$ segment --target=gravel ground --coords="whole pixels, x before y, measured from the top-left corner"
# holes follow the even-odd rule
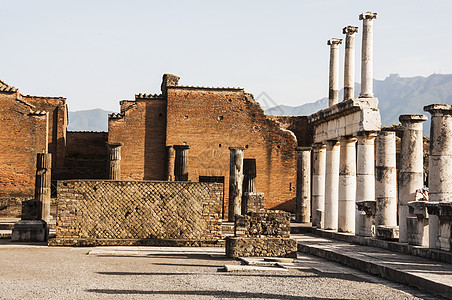
[[[393,283],[311,256],[300,254],[300,259],[303,269],[291,269],[287,272],[270,271],[224,272],[221,268],[226,264],[240,264],[240,262],[222,257],[214,257],[201,253],[189,253],[176,250],[139,255],[135,252],[125,251],[107,252],[97,251],[88,255],[93,248],[54,248],[30,246],[16,246],[10,245],[0,245],[0,299],[172,299],[337,299],[442,299],[416,289]]]

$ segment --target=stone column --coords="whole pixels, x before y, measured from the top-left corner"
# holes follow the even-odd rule
[[[174,181],[175,163],[175,151],[173,146],[167,146],[167,155],[168,159],[167,164],[167,180],[170,181]]]
[[[108,143],[107,141],[108,151],[109,162],[108,171],[108,179],[115,180],[120,180],[121,178],[121,171],[120,167],[121,159],[121,148],[123,145],[123,143],[119,142]]]
[[[51,177],[52,155],[49,153],[37,153],[37,166],[35,186],[35,200],[42,203],[42,208],[41,219],[48,223],[51,218],[50,212],[51,192]]]
[[[191,148],[187,145],[174,145],[175,154],[174,175],[175,181],[188,181],[188,149]]]
[[[339,47],[338,45],[342,43],[342,39],[334,38],[328,40],[326,44],[330,46],[330,55],[329,78],[329,108],[337,103],[338,103],[339,77]]]
[[[399,242],[403,243],[408,242],[407,223],[407,217],[418,218],[414,215],[409,215],[409,208],[407,203],[415,200],[416,189],[423,189],[423,123],[427,120],[427,116],[417,114],[415,115],[401,115],[399,118],[403,128],[403,135],[401,141],[401,161],[399,173],[399,231]]]
[[[397,226],[397,217],[396,213],[397,209],[397,188],[396,165],[396,153],[395,132],[386,131],[382,131],[377,134],[376,143],[376,181],[375,185],[376,189],[376,199],[377,203],[376,212],[376,226],[394,227]]]
[[[342,232],[353,233],[355,232],[356,188],[356,138],[352,137],[340,137],[340,156],[339,179],[338,217],[338,230]]]
[[[324,228],[322,214],[324,213],[325,201],[324,194],[325,196],[325,164],[326,148],[324,144],[317,143],[313,145],[312,160],[312,220],[313,226],[316,226],[320,228]]]
[[[367,201],[375,201],[375,141],[376,133],[370,132],[360,132],[357,136],[357,169],[356,178],[357,182],[356,189],[356,202]],[[367,228],[365,226],[371,225],[370,219],[371,213],[364,211],[356,210],[355,227],[355,231],[357,235],[369,236],[368,235],[372,228]],[[367,229],[362,232],[361,231],[364,227]]]
[[[297,174],[296,197],[296,222],[308,223],[310,222],[311,210],[311,147],[297,147]]]
[[[358,27],[350,26],[346,26],[348,27],[343,28],[343,34],[346,34],[345,48],[344,71],[344,100],[354,98],[355,71],[355,35],[358,31]]]
[[[228,221],[235,221],[235,215],[241,215],[241,203],[243,183],[243,171],[244,147],[230,147],[230,164],[229,187],[229,193],[228,216]]]
[[[452,202],[452,105],[448,104],[433,104],[424,107],[424,111],[431,113],[430,145],[429,170],[428,180],[429,188],[429,202]],[[438,248],[437,241],[440,234],[439,229],[439,218],[435,215],[429,214],[429,248]]]
[[[362,53],[361,76],[361,90],[360,97],[365,98],[370,98],[374,96],[373,93],[373,19],[378,18],[376,13],[367,12],[363,13],[359,16],[359,20],[363,20],[362,41]]]
[[[339,175],[339,169],[340,147],[338,140],[328,140],[326,143],[326,160],[325,183],[325,197],[324,224],[324,228],[328,230],[337,230],[338,226],[338,197]]]

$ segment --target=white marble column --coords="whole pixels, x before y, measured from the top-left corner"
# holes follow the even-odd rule
[[[228,216],[228,221],[235,221],[235,215],[241,215],[241,205],[243,182],[243,171],[244,151],[245,147],[230,147],[230,164],[229,187],[229,193]]]
[[[355,35],[358,31],[358,27],[350,26],[346,26],[348,27],[343,28],[343,33],[346,34],[345,45],[344,73],[344,100],[354,98],[355,71]]]
[[[362,40],[362,44],[361,83],[361,90],[360,97],[366,98],[370,98],[374,96],[373,93],[373,19],[378,18],[376,13],[367,12],[363,13],[359,16],[359,20],[363,20]]]
[[[342,39],[334,38],[328,40],[326,44],[330,46],[330,54],[329,77],[329,108],[337,103],[338,103],[339,77],[339,46],[342,42]]]
[[[311,147],[297,147],[297,174],[296,197],[296,222],[308,223],[310,222],[311,212]]]
[[[430,145],[429,170],[428,180],[429,182],[429,201],[434,202],[452,202],[452,105],[448,104],[434,104],[424,107],[424,111],[431,113]],[[435,215],[429,214],[429,248],[438,249],[438,238],[440,234],[439,229],[439,218]]]
[[[423,123],[427,120],[427,116],[418,114],[413,115],[402,115],[398,118],[402,125],[403,131],[403,135],[401,141],[401,161],[399,173],[399,194],[399,242],[403,243],[408,242],[407,222],[406,220],[409,216],[418,219],[413,215],[409,215],[409,209],[407,203],[415,200],[416,189],[420,189],[424,186],[423,173]]]
[[[376,184],[375,182],[377,207],[376,208],[376,226],[380,226],[393,227],[397,226],[397,188],[396,165],[396,153],[395,132],[386,131],[382,131],[377,133],[376,144]]]
[[[317,143],[313,145],[312,156],[312,220],[313,226],[316,226],[320,228],[324,228],[323,224],[322,215],[324,213],[325,201],[324,194],[325,196],[325,166],[326,146],[323,144]]]
[[[350,233],[355,233],[355,216],[356,180],[356,138],[352,137],[340,137],[340,156],[339,179],[339,188],[338,211],[338,231]]]
[[[356,202],[363,201],[375,201],[375,141],[376,133],[372,132],[360,132],[357,136],[357,172],[356,176],[357,180],[356,195]],[[356,224],[355,228],[355,232],[361,234],[359,228],[363,228],[365,224],[369,225],[365,212],[356,210],[356,216],[355,220]],[[366,231],[367,232],[371,231],[369,227]],[[361,235],[365,235],[364,231]]]
[[[324,224],[324,228],[328,230],[337,230],[338,226],[338,197],[339,173],[340,143],[336,140],[328,140],[326,143],[326,159],[325,182],[325,197]]]

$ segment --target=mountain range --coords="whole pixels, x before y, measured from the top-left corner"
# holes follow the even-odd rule
[[[400,114],[423,114],[430,115],[423,111],[423,107],[429,104],[438,103],[452,104],[452,74],[433,74],[427,77],[418,76],[416,77],[401,77],[397,74],[392,74],[383,80],[374,80],[374,94],[379,100],[379,107],[383,126],[388,126],[399,123],[398,118]],[[108,114],[113,112],[98,109],[69,112],[69,120],[68,131],[108,131]],[[265,113],[271,115],[309,115],[319,110],[326,108],[329,100],[325,97],[314,102],[293,107],[284,105],[279,105],[265,110]],[[425,122],[424,133],[429,134],[429,122]],[[355,85],[355,95],[359,94],[360,86],[357,82]],[[343,97],[342,89],[339,94],[339,100]]]

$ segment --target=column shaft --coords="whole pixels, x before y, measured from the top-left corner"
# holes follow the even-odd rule
[[[360,97],[373,97],[373,19],[376,19],[377,15],[376,13],[367,12],[360,15],[358,19],[363,20],[362,41],[362,52],[361,75],[361,90]]]
[[[241,205],[243,182],[243,171],[244,147],[230,147],[230,164],[229,187],[229,193],[228,216],[228,221],[234,221],[236,215],[241,215]]]
[[[344,69],[344,100],[354,98],[355,71],[355,33],[358,32],[358,28],[353,26],[348,26],[343,29],[343,33],[346,34],[345,48]]]
[[[167,155],[168,159],[167,164],[167,180],[169,181],[173,181],[175,180],[174,176],[175,168],[175,151],[173,146],[167,146]]]
[[[340,149],[339,142],[335,140],[330,140],[326,142],[326,160],[325,183],[325,198],[324,225],[325,229],[330,230],[337,230],[338,226],[338,196],[339,174],[339,163]]]
[[[340,156],[339,179],[338,222],[338,230],[343,232],[354,233],[355,231],[355,213],[356,207],[355,203],[356,195],[356,138],[351,137],[340,138]]]
[[[397,217],[396,213],[397,207],[397,188],[396,165],[396,153],[395,132],[382,131],[377,134],[376,143],[376,181],[375,185],[376,189],[376,198],[377,202],[376,217],[376,226],[397,226]]]
[[[341,39],[333,38],[328,40],[326,44],[330,46],[330,54],[329,77],[329,105],[330,107],[338,103],[339,78],[339,49],[338,45],[342,43]]]
[[[109,164],[108,167],[108,179],[115,180],[120,180],[121,176],[121,171],[120,167],[121,159],[121,148],[123,145],[123,143],[107,143],[108,149]]]
[[[49,153],[37,153],[37,166],[35,186],[35,200],[41,202],[42,206],[41,215],[41,219],[48,223],[51,217],[50,214],[51,188],[51,175],[52,155]]]
[[[311,147],[297,147],[297,174],[296,197],[296,221],[306,223],[310,222],[311,210]]]
[[[415,200],[416,189],[419,189],[423,187],[423,123],[427,120],[427,116],[423,115],[401,115],[399,118],[403,128],[403,135],[401,141],[401,161],[399,173],[399,230],[399,242],[408,242],[407,222],[406,220],[408,216],[415,217],[414,215],[409,215],[409,210],[407,203]]]
[[[174,175],[175,181],[188,181],[188,151],[190,147],[187,145],[174,145],[175,154]]]
[[[313,144],[312,175],[312,221],[313,225],[318,227],[323,228],[320,218],[319,218],[324,211],[325,203],[325,164],[326,148],[324,144]]]

